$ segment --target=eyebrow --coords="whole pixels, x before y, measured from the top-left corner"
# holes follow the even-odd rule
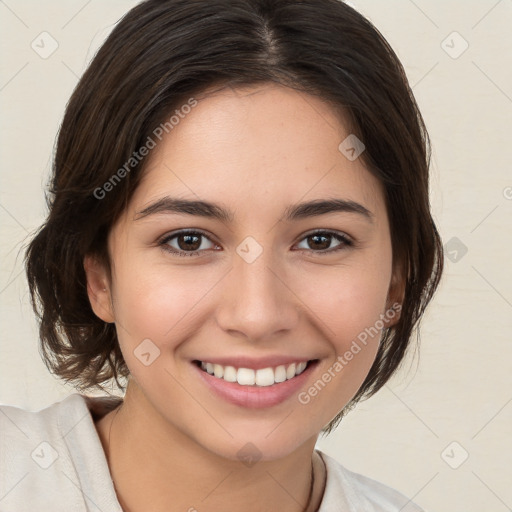
[[[229,223],[233,222],[235,216],[231,211],[218,204],[210,202],[198,200],[190,200],[174,198],[166,196],[153,203],[136,213],[135,220],[139,220],[145,217],[156,214],[184,214],[209,218],[216,219],[223,222]],[[285,221],[293,221],[336,212],[351,213],[359,214],[369,222],[373,222],[374,218],[374,214],[362,205],[351,200],[341,199],[319,199],[288,206],[285,210],[283,217]]]

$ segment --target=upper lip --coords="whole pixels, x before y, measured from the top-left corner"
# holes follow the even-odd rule
[[[214,364],[218,364],[222,366],[232,366],[236,368],[247,368],[256,370],[271,367],[276,367],[282,365],[286,366],[293,363],[307,362],[313,360],[313,358],[306,358],[297,356],[277,355],[258,358],[253,358],[245,356],[227,357],[216,357],[196,359],[195,361],[208,362]]]

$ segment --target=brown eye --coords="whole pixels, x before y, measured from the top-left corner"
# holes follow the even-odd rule
[[[200,256],[201,252],[208,249],[207,244],[204,243],[204,240],[209,240],[212,245],[215,246],[209,239],[206,234],[200,231],[181,231],[165,237],[160,243],[163,249],[173,254],[181,256]],[[172,242],[177,245],[171,245]]]
[[[181,234],[177,235],[176,239],[178,243],[179,248],[183,250],[198,250],[201,244],[201,239],[202,235]]]
[[[306,247],[302,247],[301,249],[311,250],[314,252],[327,252],[329,253],[337,251],[353,245],[351,240],[343,234],[326,231],[317,231],[306,236],[303,240],[306,240]],[[332,248],[331,245],[333,240],[340,242]]]

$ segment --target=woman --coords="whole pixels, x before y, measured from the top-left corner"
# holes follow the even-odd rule
[[[27,249],[27,273],[34,306],[39,316],[43,355],[50,370],[82,391],[100,386],[113,378],[128,378],[124,400],[92,398],[77,393],[37,414],[3,406],[5,489],[5,506],[13,510],[243,510],[248,511],[421,510],[400,493],[368,478],[353,473],[314,447],[319,434],[332,431],[351,407],[380,390],[403,360],[413,331],[436,290],[442,271],[442,245],[428,206],[429,143],[426,129],[398,58],[371,22],[338,0],[150,0],[137,5],[120,21],[81,79],[67,107],[57,142],[49,217]]]

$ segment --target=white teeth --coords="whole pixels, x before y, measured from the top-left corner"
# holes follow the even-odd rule
[[[236,382],[237,380],[237,370],[232,366],[228,366],[224,368],[224,377],[223,375],[224,380],[228,381],[229,382]]]
[[[298,375],[302,373],[305,369],[307,365],[307,363],[306,362],[302,362],[298,364],[296,370],[296,375]]]
[[[276,383],[284,382],[287,378],[286,373],[286,369],[284,365],[279,365],[281,366],[276,367],[274,373],[274,379]]]
[[[250,369],[243,368],[239,368],[237,372],[237,380],[238,384],[243,385],[254,385],[255,383],[255,374],[254,370]]]
[[[203,370],[217,378],[223,379],[229,382],[236,382],[240,385],[249,386],[270,386],[274,384],[283,382],[301,374],[306,368],[308,362],[293,363],[287,366],[281,365],[274,368],[270,367],[256,370],[245,368],[236,368],[232,366],[224,366],[216,364],[201,362],[200,366]]]
[[[214,373],[215,377],[220,378],[222,378],[224,374],[224,369],[222,366],[218,364],[214,364]]]
[[[256,372],[255,383],[259,386],[269,386],[274,384],[274,370],[271,368],[266,368],[264,369],[258,369]]]

